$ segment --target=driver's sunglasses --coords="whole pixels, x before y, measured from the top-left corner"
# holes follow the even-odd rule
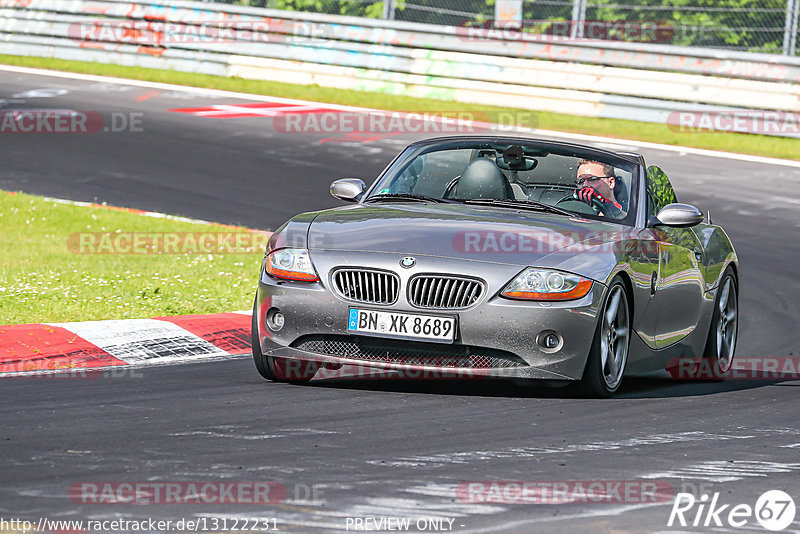
[[[596,176],[589,174],[582,174],[577,177],[576,183],[578,186],[582,186],[586,183],[591,183],[589,184],[595,183],[602,179],[608,179],[612,176]]]

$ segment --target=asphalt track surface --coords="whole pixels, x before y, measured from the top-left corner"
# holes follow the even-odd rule
[[[676,489],[720,494],[721,504],[753,503],[767,489],[785,489],[800,505],[800,427],[796,413],[800,381],[675,382],[659,378],[627,380],[617,399],[582,400],[569,390],[524,388],[507,382],[328,382],[308,387],[269,383],[259,378],[249,358],[222,362],[143,369],[95,380],[10,379],[0,382],[0,517],[75,519],[277,518],[278,529],[299,532],[345,532],[348,517],[374,517],[450,518],[454,532],[740,532],[744,529],[666,525],[673,500],[653,503],[491,504],[461,502],[454,489],[464,481],[499,480],[534,481],[661,480]],[[327,192],[330,180],[344,176],[374,177],[414,135],[398,135],[367,142],[324,134],[277,133],[270,118],[209,119],[167,110],[244,100],[0,71],[1,109],[52,108],[142,114],[142,132],[0,135],[0,189],[91,201],[270,229],[296,213],[337,205]],[[643,151],[649,163],[661,164],[673,181],[681,201],[697,204],[728,230],[741,259],[740,334],[736,357],[799,356],[800,168],[648,149]],[[87,481],[277,481],[289,489],[289,500],[272,506],[79,504],[67,497],[71,484]],[[32,90],[50,89],[51,97],[31,97]],[[318,491],[316,501],[304,494],[311,485]],[[745,530],[763,530],[752,517]]]

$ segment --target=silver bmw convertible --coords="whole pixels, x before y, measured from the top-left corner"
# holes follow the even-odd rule
[[[558,142],[512,137],[461,137],[422,140],[406,147],[369,187],[360,179],[346,178],[332,182],[331,195],[349,204],[336,208],[299,214],[281,226],[269,239],[254,304],[252,331],[253,356],[258,373],[269,380],[301,383],[313,379],[356,376],[408,378],[494,378],[537,379],[559,384],[577,381],[588,395],[609,396],[618,390],[624,376],[707,365],[718,379],[731,370],[737,335],[739,263],[725,230],[710,223],[696,207],[680,203],[665,173],[659,167],[646,165],[644,156]]]

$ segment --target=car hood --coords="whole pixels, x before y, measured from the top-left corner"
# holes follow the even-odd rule
[[[309,227],[308,245],[311,250],[393,253],[404,255],[424,255],[524,265],[529,265],[558,252],[579,252],[599,245],[622,240],[631,228],[619,224],[527,210],[457,204],[388,203],[384,204],[359,204],[319,212]]]

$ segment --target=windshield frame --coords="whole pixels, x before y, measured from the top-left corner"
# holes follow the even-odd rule
[[[393,179],[405,170],[408,165],[419,156],[429,153],[444,150],[471,149],[491,149],[499,145],[522,144],[527,148],[552,154],[583,159],[597,160],[608,163],[616,167],[631,168],[631,180],[628,203],[629,207],[627,215],[620,219],[584,213],[574,212],[575,217],[616,223],[633,227],[637,225],[640,206],[640,186],[642,175],[641,163],[637,158],[591,147],[529,138],[493,136],[489,137],[456,136],[423,140],[410,144],[389,164],[364,194],[359,203],[363,203],[375,195],[379,188],[388,178]]]

